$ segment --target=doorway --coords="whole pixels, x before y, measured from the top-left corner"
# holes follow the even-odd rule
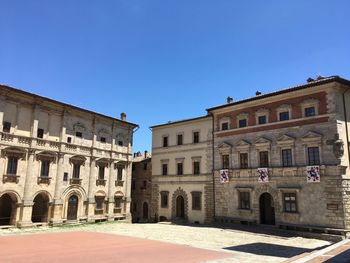
[[[5,194],[0,197],[0,225],[11,225],[13,220],[12,220],[15,215],[16,206],[11,197],[9,194]]]
[[[184,218],[184,199],[181,195],[176,198],[176,217],[183,218]]]
[[[68,220],[75,220],[77,219],[78,205],[78,197],[75,195],[73,195],[69,197],[68,202],[67,219]]]
[[[259,203],[260,207],[260,223],[263,224],[270,225],[274,225],[275,223],[275,213],[273,205],[273,200],[272,196],[268,193],[263,193],[260,197]]]
[[[47,195],[41,193],[36,196],[33,201],[34,202],[32,212],[32,221],[33,223],[38,222],[47,222],[48,220],[49,200],[49,199],[47,196]]]

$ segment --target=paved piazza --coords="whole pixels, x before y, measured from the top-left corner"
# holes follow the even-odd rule
[[[121,262],[149,262],[277,262],[282,262],[298,255],[329,246],[330,242],[320,240],[297,237],[287,237],[253,233],[244,231],[209,227],[185,226],[165,224],[129,224],[117,222],[107,223],[47,228],[45,227],[26,229],[16,229],[0,230],[0,246],[5,253],[1,253],[0,262],[77,262],[78,258],[82,262],[115,262],[118,257]]]

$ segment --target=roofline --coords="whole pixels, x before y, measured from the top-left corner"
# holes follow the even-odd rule
[[[32,96],[32,97],[41,99],[67,107],[86,112],[92,114],[97,115],[101,117],[111,119],[115,121],[123,123],[134,127],[139,127],[139,125],[131,122],[125,121],[106,115],[83,108],[70,104],[59,101],[46,97],[33,93],[29,92],[16,88],[10,86],[5,84],[0,84],[0,87],[14,91],[28,96]]]
[[[160,127],[167,126],[171,125],[176,124],[187,122],[203,119],[212,117],[209,115],[204,115],[202,116],[186,119],[175,121],[169,121],[169,122],[156,125],[150,126],[151,129]]]
[[[321,85],[333,82],[338,82],[350,86],[350,80],[345,79],[338,76],[329,76],[331,77],[326,77],[322,79],[313,81],[312,82],[300,85],[294,86],[284,89],[252,97],[235,102],[221,105],[205,109],[208,113],[208,115],[211,111],[227,107],[229,107],[237,105],[256,100],[258,100],[287,93],[312,87]]]

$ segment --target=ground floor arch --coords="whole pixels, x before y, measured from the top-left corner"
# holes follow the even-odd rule
[[[17,205],[18,201],[16,197],[12,194],[8,193],[6,193],[0,196],[0,225],[14,225],[16,222]]]
[[[78,213],[79,199],[77,195],[76,194],[72,194],[68,199],[67,214],[67,220],[77,220]]]
[[[274,202],[273,198],[270,193],[264,192],[266,193],[261,194],[259,200],[260,218],[260,222],[261,224],[274,225],[275,223],[275,215]]]
[[[36,195],[33,201],[32,215],[32,219],[31,217],[33,223],[42,222],[48,222],[49,212],[49,197],[47,194],[43,193],[40,193]]]

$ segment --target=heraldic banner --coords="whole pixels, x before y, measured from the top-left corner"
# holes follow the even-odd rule
[[[224,169],[220,170],[220,182],[223,183],[228,183],[229,181],[229,174],[228,169]]]
[[[268,168],[259,168],[257,169],[258,177],[258,182],[268,182]]]
[[[319,166],[307,166],[306,170],[307,172],[307,182],[309,183],[320,182],[320,171]]]

